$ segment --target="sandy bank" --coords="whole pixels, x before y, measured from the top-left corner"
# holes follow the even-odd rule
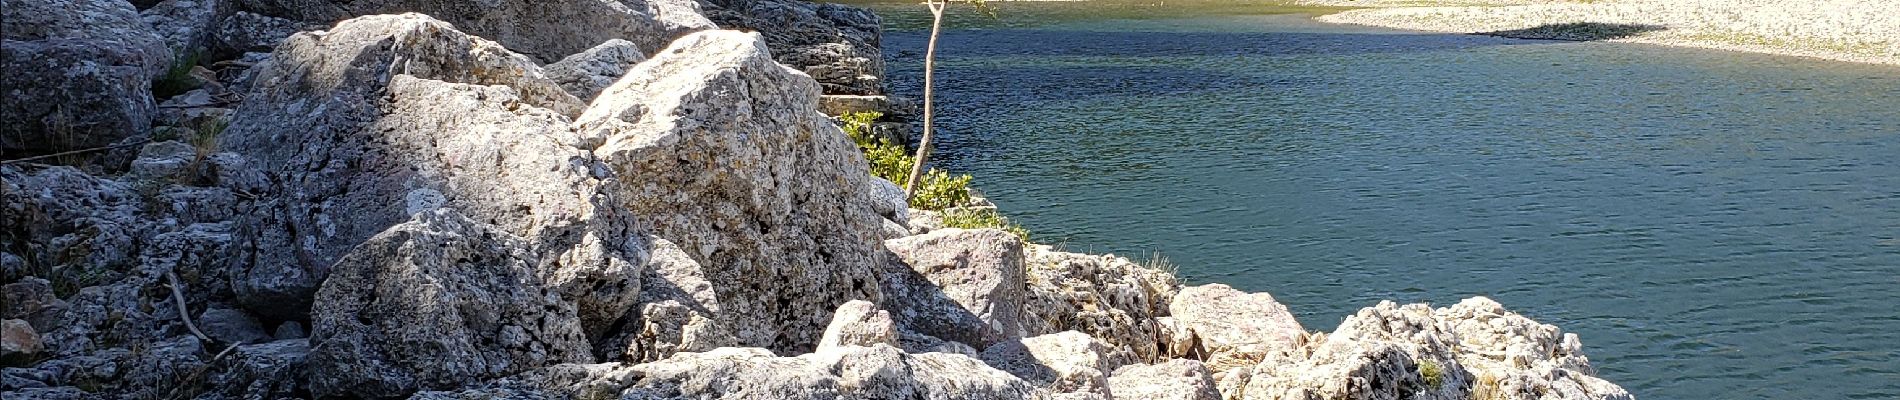
[[[1809,1],[1767,0],[1619,0],[1597,1],[1477,0],[1460,1],[1374,0],[1305,0],[1304,4],[1369,7],[1318,17],[1320,21],[1441,32],[1476,33],[1513,37],[1572,40],[1606,40],[1789,55],[1853,62],[1900,65],[1900,4],[1885,0],[1831,0]]]

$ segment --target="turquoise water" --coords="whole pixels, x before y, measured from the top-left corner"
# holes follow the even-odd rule
[[[1000,21],[960,16],[940,44],[941,166],[976,176],[977,185],[1041,240],[1079,250],[1145,257],[1156,251],[1178,265],[1189,283],[1219,282],[1273,294],[1295,311],[1310,330],[1330,330],[1345,316],[1382,299],[1449,304],[1470,295],[1488,295],[1523,313],[1579,334],[1602,375],[1646,399],[1768,398],[1779,399],[1900,399],[1900,83],[1900,68],[1645,45],[1555,42],[1417,33],[1323,24],[1266,7],[1205,9],[1092,3],[1004,3]],[[895,93],[916,95],[923,40],[918,6],[874,5],[893,28],[884,38]]]

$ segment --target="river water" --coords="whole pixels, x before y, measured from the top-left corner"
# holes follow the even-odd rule
[[[1345,316],[1384,299],[1449,305],[1467,296],[1488,295],[1519,312],[1579,334],[1600,374],[1646,399],[1900,399],[1900,69],[1783,57],[1629,44],[1537,41],[1407,32],[1317,23],[1299,10],[1246,6],[1192,7],[1096,3],[1005,3],[997,20],[959,10],[940,45],[941,167],[977,176],[976,184],[1041,242],[1059,242],[1071,250],[1169,258],[1190,284],[1218,282],[1272,294],[1293,309],[1309,330],[1330,330]],[[917,96],[923,43],[921,6],[871,3],[886,18],[891,90]]]

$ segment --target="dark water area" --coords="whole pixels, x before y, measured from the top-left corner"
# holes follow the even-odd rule
[[[1063,243],[1069,250],[1168,257],[1191,284],[1218,282],[1272,294],[1293,309],[1309,330],[1331,330],[1344,316],[1384,299],[1445,305],[1483,294],[1535,319],[1578,333],[1601,375],[1646,399],[1900,399],[1900,68],[1647,45],[1537,41],[1408,32],[1325,24],[1267,7],[1207,10],[1071,3],[1005,3],[999,21],[960,14],[939,43],[940,167],[976,176],[976,185],[1041,241]],[[874,4],[892,28],[885,38],[893,92],[918,96],[924,38],[920,5]]]

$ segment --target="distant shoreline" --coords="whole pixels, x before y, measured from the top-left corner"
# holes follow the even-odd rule
[[[1533,39],[1630,42],[1796,56],[1869,64],[1900,65],[1900,5],[1883,0],[1821,0],[1795,7],[1758,5],[1748,0],[1609,0],[1587,1],[1539,0],[1298,0],[1303,5],[1364,7],[1316,17],[1318,21],[1424,31],[1476,34]]]

